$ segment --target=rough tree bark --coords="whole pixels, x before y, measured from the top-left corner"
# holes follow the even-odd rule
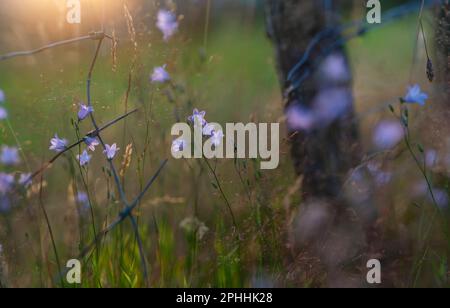
[[[325,112],[331,113],[339,111],[338,116],[331,121],[324,120],[322,114],[319,125],[307,131],[290,127],[289,136],[292,143],[291,152],[297,173],[303,176],[302,190],[305,198],[316,197],[334,198],[339,195],[344,178],[349,170],[359,161],[358,138],[353,107],[351,74],[344,49],[340,47],[335,48],[331,54],[320,61],[320,55],[336,41],[340,39],[339,34],[335,33],[330,35],[314,48],[311,53],[310,59],[305,65],[305,69],[312,69],[316,71],[296,90],[286,94],[286,90],[291,86],[287,79],[288,74],[294,66],[302,57],[312,39],[320,32],[326,29],[331,29],[337,24],[324,12],[323,1],[311,0],[266,0],[266,18],[268,34],[275,46],[279,77],[284,95],[286,116],[293,107],[299,110],[318,108],[318,113]],[[314,61],[318,67],[314,67]]]
[[[331,286],[362,286],[361,275],[354,276],[341,264],[351,264],[355,257],[360,255],[366,245],[365,231],[358,219],[354,219],[353,214],[344,198],[341,198],[342,187],[350,170],[361,162],[356,123],[354,117],[352,89],[352,75],[344,48],[335,42],[343,39],[337,30],[338,24],[324,7],[337,1],[295,0],[266,0],[266,20],[268,34],[275,46],[279,77],[285,102],[285,113],[291,147],[291,153],[297,173],[303,177],[302,190],[304,202],[295,216],[289,231],[289,246],[293,247],[290,262],[295,273],[300,273],[310,270],[312,266],[326,270],[327,284]],[[303,258],[305,254],[315,260],[320,260],[319,265],[303,264]],[[365,224],[369,225],[374,215],[361,212]],[[302,281],[302,277],[290,274],[286,276],[297,282]],[[320,41],[315,48],[309,48],[312,41]],[[299,60],[304,59],[309,53],[308,60],[299,66]],[[298,68],[293,75],[292,67]]]
[[[450,102],[450,0],[442,0],[439,8],[438,9],[436,35],[437,68],[438,74],[438,83],[443,84],[445,89],[443,97],[448,105]]]

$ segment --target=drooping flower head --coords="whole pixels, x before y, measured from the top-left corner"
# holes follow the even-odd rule
[[[6,165],[16,165],[20,163],[20,157],[19,159],[18,149],[15,147],[2,146],[0,157],[0,162]]]
[[[188,121],[195,125],[200,125],[203,127],[207,123],[205,119],[206,113],[205,111],[199,111],[198,109],[194,109],[193,111],[193,115],[188,118]]]
[[[80,107],[78,113],[78,120],[81,121],[82,121],[88,117],[94,110],[92,106],[88,106],[83,104],[80,104]]]
[[[0,103],[3,103],[5,100],[5,95],[3,91],[3,90],[0,89]]]
[[[373,142],[376,147],[380,150],[386,150],[390,149],[396,145],[397,145],[404,136],[404,130],[401,124],[397,121],[386,120],[379,123],[375,129],[373,137]]]
[[[77,160],[79,161],[80,165],[80,166],[84,166],[88,164],[90,161],[92,157],[91,154],[90,156],[86,150],[84,150],[81,155],[77,155]]]
[[[97,138],[87,137],[84,140],[85,143],[89,149],[93,152],[95,151],[95,147],[99,145],[100,145],[100,143]]]
[[[50,143],[51,143],[50,147],[49,149],[58,153],[63,151],[66,149],[68,142],[66,139],[60,139],[56,133],[55,136],[55,137],[51,139]]]
[[[176,33],[178,29],[178,25],[177,18],[175,14],[167,10],[163,9],[160,9],[157,16],[157,21],[156,25],[161,32],[163,33],[163,37],[165,41],[167,41]]]
[[[3,120],[7,118],[8,117],[8,113],[6,109],[2,107],[0,107],[0,120]]]
[[[426,93],[421,90],[420,86],[416,84],[416,85],[407,87],[409,88],[408,89],[406,96],[403,98],[403,102],[412,104],[416,103],[422,106],[424,106],[428,97]]]
[[[104,153],[107,157],[110,160],[114,159],[114,158],[116,154],[120,149],[118,148],[116,143],[115,143],[112,145],[111,146],[106,144],[105,147],[107,148],[104,151]]]
[[[169,74],[166,70],[166,65],[165,65],[158,67],[154,68],[151,78],[151,82],[154,83],[163,83],[167,82],[171,80],[171,78]]]

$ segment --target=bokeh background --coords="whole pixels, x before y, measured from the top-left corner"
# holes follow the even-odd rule
[[[293,169],[289,151],[289,140],[281,138],[280,166],[275,170],[261,171],[257,160],[213,160],[214,176],[202,160],[175,160],[171,158],[171,125],[188,117],[194,108],[205,110],[210,122],[280,122],[284,128],[283,105],[272,45],[266,34],[263,0],[112,1],[82,0],[82,21],[80,25],[68,25],[65,20],[66,9],[64,0],[3,0],[0,4],[0,54],[18,50],[28,50],[56,41],[103,29],[119,40],[116,49],[105,39],[93,76],[92,95],[97,120],[103,124],[136,106],[141,110],[103,133],[106,143],[117,143],[121,150],[115,162],[122,173],[122,181],[130,198],[137,195],[163,159],[169,158],[169,164],[142,201],[136,212],[149,270],[149,285],[156,287],[241,287],[276,286],[301,287],[329,285],[328,273],[321,259],[295,249],[296,215],[302,208],[299,180]],[[119,213],[121,207],[107,163],[98,149],[88,169],[80,170],[74,158],[77,150],[60,159],[20,197],[14,199],[13,208],[0,214],[0,280],[3,287],[61,287],[58,277],[59,267],[78,255],[84,246]],[[373,155],[373,129],[381,120],[392,117],[388,105],[395,105],[410,83],[419,83],[431,96],[426,107],[412,109],[412,132],[427,150],[435,150],[440,162],[432,167],[437,186],[448,196],[448,102],[437,99],[436,90],[424,73],[426,57],[422,39],[417,40],[417,14],[385,25],[350,42],[347,47],[354,76],[355,105],[364,154]],[[32,56],[0,62],[0,87],[5,93],[9,119],[0,123],[0,144],[20,147],[22,163],[14,167],[0,166],[2,172],[33,172],[50,158],[49,143],[55,133],[72,141],[78,140],[73,124],[80,101],[86,101],[85,81],[97,44],[89,40],[49,50]],[[448,238],[440,224],[434,222],[432,205],[423,189],[423,178],[406,152],[400,148],[378,161],[391,176],[388,183],[359,187],[363,180],[357,180],[352,194],[370,194],[380,213],[379,228],[383,235],[375,239],[387,254],[375,256],[386,259],[386,284],[396,286],[448,286]],[[130,223],[126,221],[113,231],[83,261],[83,287],[145,287],[137,246]],[[155,25],[157,12],[162,7],[174,10],[179,17],[180,31],[166,43]],[[342,6],[342,20],[363,19],[366,13],[363,1],[349,1]],[[355,259],[355,271],[333,285],[346,285],[349,277],[356,286],[365,285],[365,259]],[[154,67],[165,64],[172,79],[171,85],[155,85],[148,81]],[[216,174],[237,218],[238,231],[232,224],[223,198],[217,186]],[[432,43],[435,22],[432,12],[426,11],[424,19],[425,31]],[[84,210],[75,197],[78,191],[88,191],[91,198],[90,210]],[[128,8],[137,35],[129,31],[124,5]],[[79,126],[83,134],[93,129],[87,121]],[[403,2],[383,1],[383,10]],[[448,197],[441,207],[448,216]],[[340,248],[335,246],[326,253],[331,256]],[[49,225],[52,231],[56,254],[49,231]],[[129,75],[132,79],[128,95]]]

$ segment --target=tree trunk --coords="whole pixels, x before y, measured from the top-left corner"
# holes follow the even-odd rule
[[[438,81],[439,85],[444,87],[443,97],[448,105],[450,102],[450,1],[446,0],[442,0],[442,2],[438,10],[437,22],[436,39],[437,64],[438,78],[437,83]]]
[[[266,18],[268,34],[275,46],[279,77],[284,95],[285,103],[285,112],[291,144],[291,152],[297,174],[304,176],[302,190],[305,198],[316,197],[336,198],[340,193],[343,181],[348,171],[359,161],[358,136],[354,116],[351,74],[344,49],[340,46],[333,45],[340,37],[339,33],[332,31],[313,48],[309,57],[295,75],[303,76],[304,73],[311,72],[298,87],[287,77],[293,68],[307,51],[308,46],[315,36],[326,29],[332,29],[336,24],[329,15],[324,12],[323,2],[315,0],[266,0]]]
[[[301,273],[310,270],[310,265],[295,260],[305,254],[320,262],[314,267],[325,269],[328,286],[363,286],[362,273],[355,275],[349,269],[353,267],[352,260],[363,252],[366,246],[366,235],[370,235],[370,228],[364,229],[363,224],[370,226],[375,215],[368,202],[358,215],[361,220],[354,217],[355,211],[348,210],[351,204],[341,197],[343,185],[350,170],[361,161],[358,143],[358,134],[354,115],[352,89],[352,76],[345,51],[342,44],[335,44],[343,39],[337,30],[338,25],[326,5],[340,1],[294,0],[266,0],[266,18],[268,34],[275,46],[279,77],[285,102],[285,115],[291,146],[291,153],[297,173],[303,176],[302,190],[304,203],[295,214],[289,232],[289,246],[293,247],[292,254],[294,258],[291,262],[295,272]],[[301,283],[301,276],[293,278]],[[342,264],[352,264],[345,269]],[[311,42],[318,42],[312,49]]]

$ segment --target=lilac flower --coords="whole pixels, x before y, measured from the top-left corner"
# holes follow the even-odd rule
[[[89,210],[90,206],[90,202],[87,193],[83,192],[78,192],[75,199],[77,203],[79,203],[81,206],[81,213],[84,214]]]
[[[217,147],[222,143],[224,136],[223,132],[220,130],[218,131],[213,131],[212,134],[211,141],[213,145]]]
[[[0,194],[5,194],[12,188],[14,181],[14,176],[9,174],[4,173],[0,173]]]
[[[3,90],[0,89],[0,103],[3,103],[5,100],[5,95],[3,91]]]
[[[30,173],[22,173],[19,178],[18,183],[23,186],[26,187],[30,186],[32,183],[32,177],[31,179],[32,174]]]
[[[313,111],[295,104],[287,108],[286,115],[286,121],[289,131],[308,131],[312,129],[315,124],[316,119]]]
[[[78,112],[78,120],[81,121],[82,121],[88,117],[94,110],[92,106],[88,106],[83,104],[80,104],[80,108]]]
[[[105,154],[109,160],[115,159],[114,158],[116,154],[120,149],[118,148],[116,143],[114,143],[114,144],[110,146],[111,145],[105,145],[106,149],[104,151]]]
[[[206,112],[204,111],[199,111],[198,109],[194,109],[193,111],[193,115],[188,118],[188,119],[192,124],[196,125],[200,124],[203,127],[207,123],[205,119]]]
[[[5,108],[1,107],[0,108],[0,120],[3,120],[7,118],[8,116],[8,114]]]
[[[339,53],[335,53],[328,56],[323,62],[320,66],[319,70],[320,78],[326,82],[335,84],[341,82],[348,82],[351,78],[351,74],[348,68],[345,57]]]
[[[18,153],[18,149],[14,147],[3,146],[2,149],[0,156],[0,162],[6,165],[16,165],[20,163],[20,159]]]
[[[88,195],[84,192],[78,192],[76,197],[76,201],[82,204],[90,202],[89,201]]]
[[[178,25],[177,18],[175,14],[167,10],[161,9],[158,13],[157,17],[157,21],[156,25],[161,32],[163,33],[163,37],[165,41],[169,41],[170,37],[174,35],[178,29]]]
[[[6,213],[10,211],[12,207],[11,205],[11,201],[9,196],[5,194],[0,193],[0,213]]]
[[[313,104],[317,123],[321,125],[327,125],[338,119],[348,113],[352,106],[352,94],[348,89],[344,88],[333,88],[329,89],[325,89],[321,90],[314,100]]]
[[[151,82],[154,83],[163,83],[167,82],[171,80],[171,78],[169,74],[166,70],[166,65],[162,65],[164,66],[154,68],[151,78]]]
[[[87,137],[84,139],[85,143],[89,149],[93,152],[95,151],[95,147],[99,145],[100,145],[100,143],[97,138]]]
[[[442,210],[448,208],[449,202],[449,198],[448,194],[445,190],[437,189],[436,188],[431,191],[433,191],[433,195],[430,194],[432,193],[428,193],[428,197],[430,202],[434,202],[433,200],[433,196],[436,203],[436,205]]]
[[[436,150],[430,149],[432,150],[427,150],[425,154],[425,162],[427,167],[431,168],[435,166],[437,162],[438,158],[438,155]]]
[[[63,151],[66,149],[68,142],[66,139],[60,139],[56,133],[55,136],[55,137],[51,139],[50,143],[51,143],[50,147],[49,149],[58,153]]]
[[[207,123],[203,128],[203,135],[206,136],[211,136],[215,128],[214,125],[210,124],[211,123]]]
[[[177,139],[172,142],[172,151],[173,153],[177,153],[183,151],[184,148],[185,150],[187,143],[186,145],[186,141],[182,139]]]
[[[80,166],[84,166],[88,164],[90,161],[92,157],[91,154],[90,156],[86,150],[84,150],[81,155],[77,155],[77,160],[79,161],[80,165]]]
[[[408,87],[408,91],[406,95],[403,99],[404,103],[412,103],[410,104],[416,103],[422,106],[424,106],[428,97],[428,95],[424,92],[422,92],[420,86],[416,84],[416,85]]]
[[[373,140],[374,145],[380,150],[386,150],[390,149],[396,145],[397,145],[404,136],[404,130],[399,122],[395,121],[386,120],[379,123],[375,129]]]

